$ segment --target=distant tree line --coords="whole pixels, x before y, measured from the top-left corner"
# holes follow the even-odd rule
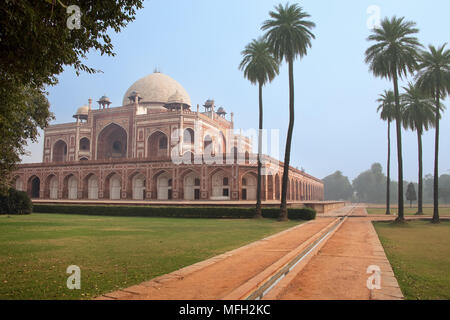
[[[325,200],[341,200],[357,202],[383,204],[386,200],[386,185],[387,177],[383,172],[382,164],[374,163],[370,169],[360,173],[351,183],[348,177],[343,175],[342,171],[337,171],[323,179],[324,185]],[[439,177],[439,195],[442,203],[450,203],[450,174],[444,174]],[[433,203],[433,191],[434,179],[433,175],[429,174],[423,178],[423,199],[424,203]],[[390,198],[391,203],[396,203],[398,200],[398,181],[391,181]],[[408,185],[411,183],[414,185],[414,190],[418,190],[418,184],[414,182],[403,181],[404,191],[408,190]],[[404,197],[407,197],[406,192]]]

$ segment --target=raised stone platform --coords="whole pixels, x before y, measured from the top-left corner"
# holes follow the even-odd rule
[[[209,207],[222,206],[231,207],[248,207],[255,206],[255,201],[194,201],[148,201],[126,200],[62,200],[40,199],[33,199],[33,204],[52,204],[61,205],[65,204],[76,205],[105,205],[128,206],[170,206]],[[341,208],[345,206],[345,202],[321,201],[288,201],[287,203],[289,208],[309,207],[315,210],[318,214],[322,214]],[[277,207],[280,205],[280,201],[262,201],[262,207]]]

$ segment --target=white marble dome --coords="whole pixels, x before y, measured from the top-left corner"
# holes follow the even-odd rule
[[[89,107],[85,105],[82,106],[77,109],[76,115],[88,115],[89,111]]]
[[[150,103],[161,104],[163,105],[169,102],[170,98],[174,98],[174,95],[190,106],[191,102],[190,98],[187,92],[177,81],[166,75],[161,73],[153,73],[135,82],[126,92],[123,99],[123,105],[127,105],[130,104],[129,96],[135,91],[139,92],[141,99],[140,103]]]

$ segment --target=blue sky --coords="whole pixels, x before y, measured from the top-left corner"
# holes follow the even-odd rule
[[[144,2],[144,8],[137,13],[136,19],[119,34],[111,34],[116,57],[105,57],[93,52],[88,56],[87,64],[104,72],[96,75],[83,74],[77,77],[70,66],[59,77],[59,84],[48,89],[51,109],[56,115],[56,123],[71,122],[74,111],[91,97],[96,100],[105,93],[115,106],[120,106],[124,94],[130,85],[138,79],[151,73],[156,67],[182,84],[191,96],[192,103],[202,105],[207,98],[214,98],[218,105],[235,114],[235,127],[247,129],[257,127],[258,103],[257,87],[251,85],[238,69],[242,50],[249,41],[262,35],[260,28],[262,22],[268,18],[268,12],[281,1],[257,0],[153,0]],[[380,120],[376,112],[378,94],[393,87],[387,80],[373,78],[364,62],[364,52],[370,44],[365,40],[369,34],[367,7],[375,5],[380,8],[382,17],[397,15],[415,21],[420,31],[418,38],[425,45],[431,44],[438,45],[448,42],[450,2],[446,0],[421,1],[415,0],[375,1],[357,0],[303,0],[298,2],[309,14],[317,26],[314,30],[316,38],[307,56],[295,62],[295,105],[296,115],[291,162],[293,166],[303,167],[307,172],[320,178],[339,170],[352,179],[375,162],[380,162],[385,168],[387,144],[386,140],[387,124]],[[284,142],[288,121],[288,77],[286,65],[282,65],[280,75],[264,89],[265,128],[280,129],[282,143]],[[417,180],[417,138],[415,133],[403,132],[404,144],[403,150],[405,180]],[[450,109],[441,121],[441,173],[450,173]],[[434,143],[434,129],[424,135],[424,174],[433,173]],[[24,158],[24,162],[40,162],[42,158],[42,141],[27,148],[33,156]],[[392,173],[396,176],[395,136],[393,131]],[[284,155],[284,143],[280,154]],[[446,105],[450,108],[447,98]]]

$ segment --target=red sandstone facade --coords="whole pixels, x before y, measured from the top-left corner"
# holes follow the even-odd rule
[[[110,108],[109,98],[103,97],[98,101],[100,108],[93,111],[91,99],[88,106],[81,107],[74,116],[77,122],[49,126],[45,131],[44,141],[43,164],[22,164],[14,174],[14,184],[17,189],[27,191],[32,198],[47,199],[95,199],[158,201],[179,200],[256,200],[257,156],[251,153],[252,146],[250,139],[234,132],[233,113],[228,121],[223,107],[215,111],[214,101],[208,100],[202,113],[198,104],[196,111],[191,111],[190,98],[181,86],[174,80],[162,74],[155,73],[136,82],[126,93],[122,107]],[[289,201],[323,200],[323,181],[291,167],[287,197]],[[264,200],[279,200],[281,191],[282,163],[268,156],[263,156],[264,169],[262,195]]]

